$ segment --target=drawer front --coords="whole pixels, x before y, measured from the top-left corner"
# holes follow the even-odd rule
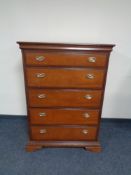
[[[101,53],[96,54],[94,53],[88,54],[72,52],[48,52],[30,51],[32,52],[26,51],[25,54],[25,61],[27,65],[32,65],[49,66],[82,66],[86,67],[89,66],[97,67],[98,66],[102,67],[106,66],[107,60],[107,54],[103,53],[99,54]]]
[[[38,109],[34,108],[35,109],[31,108],[29,110],[31,124],[98,124],[99,110],[94,110],[76,109],[46,109],[42,108]]]
[[[28,94],[29,100],[29,106],[32,107],[58,107],[56,106],[65,107],[99,107],[101,99],[102,91],[98,90],[93,91],[83,90],[48,90],[44,89],[42,90],[34,89],[30,89],[29,92],[29,96]]]
[[[95,140],[96,136],[97,128],[95,127],[59,127],[55,127],[39,126],[32,126],[31,129],[31,134],[32,140],[53,140],[60,141],[65,140],[70,141],[70,140],[74,141],[85,140]]]
[[[64,69],[59,69],[35,68],[28,68],[26,69],[27,73],[27,78],[28,86],[33,87],[52,87],[71,88],[101,88],[103,87],[104,77],[105,73],[104,70],[86,69],[72,69],[68,68]]]

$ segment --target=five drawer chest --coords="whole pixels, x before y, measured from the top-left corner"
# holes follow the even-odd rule
[[[83,147],[87,150],[98,152],[102,150],[98,139],[99,137],[99,131],[102,108],[108,65],[110,53],[115,45],[109,44],[75,44],[53,43],[29,42],[17,42],[19,45],[22,52],[23,63],[25,83],[25,87],[27,104],[27,109],[29,132],[29,142],[26,147],[26,150],[30,152],[46,147]]]

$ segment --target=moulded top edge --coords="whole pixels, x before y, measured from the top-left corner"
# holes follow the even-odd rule
[[[19,41],[16,43],[18,43],[21,49],[49,49],[60,50],[58,49],[63,50],[98,50],[98,51],[100,50],[111,51],[112,49],[115,45],[113,44],[99,44],[83,43],[56,43],[40,42],[31,42]]]

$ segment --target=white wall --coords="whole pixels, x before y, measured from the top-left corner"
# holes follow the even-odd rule
[[[32,41],[55,42],[98,43],[112,43],[117,45],[111,55],[108,78],[103,110],[103,117],[118,118],[131,118],[131,18],[131,0],[56,0],[7,0],[0,0],[0,114],[6,114],[25,115],[26,113],[25,98],[21,54],[16,41]]]

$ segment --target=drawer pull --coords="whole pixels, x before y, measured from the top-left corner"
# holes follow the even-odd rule
[[[40,62],[44,60],[46,58],[43,56],[38,56],[35,58],[37,62],[38,60]]]
[[[84,134],[88,134],[88,130],[87,129],[83,129],[82,132]]]
[[[91,100],[93,97],[91,95],[87,94],[86,96],[85,94],[85,98],[89,100]]]
[[[36,74],[37,78],[44,78],[46,74],[44,73],[38,73]]]
[[[46,115],[46,113],[44,112],[40,112],[39,115],[41,117],[45,117]]]
[[[38,98],[43,99],[41,98],[46,98],[46,95],[44,94],[40,94],[39,93]]]
[[[87,113],[84,113],[84,118],[89,118],[91,116]]]
[[[94,63],[96,62],[96,57],[89,57],[88,60],[89,62]]]
[[[40,134],[45,134],[47,132],[46,129],[40,129],[39,133],[40,131]]]
[[[88,74],[85,76],[89,79],[94,79],[94,75],[92,74]]]

